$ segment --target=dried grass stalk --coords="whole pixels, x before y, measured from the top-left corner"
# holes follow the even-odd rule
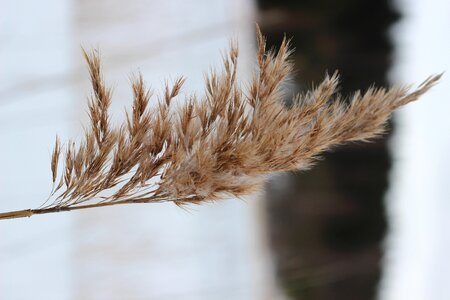
[[[89,69],[93,93],[89,100],[90,126],[86,129],[83,141],[77,145],[70,140],[64,148],[57,137],[51,161],[53,188],[51,195],[52,202],[37,209],[0,214],[0,219],[9,218],[28,217],[32,215],[122,204],[165,202],[172,202],[178,205],[211,201],[230,196],[238,197],[258,190],[266,175],[273,173],[308,168],[319,154],[335,145],[351,141],[364,141],[384,133],[386,121],[394,110],[417,99],[437,83],[441,75],[431,76],[412,92],[406,87],[382,88],[371,88],[365,92],[355,92],[347,102],[337,93],[339,81],[337,73],[324,79],[318,86],[308,93],[296,96],[291,107],[287,107],[280,100],[284,97],[282,83],[292,71],[289,43],[285,38],[277,52],[266,50],[265,41],[258,28],[258,70],[245,90],[238,82],[236,76],[238,49],[234,43],[223,61],[223,70],[219,73],[212,72],[206,77],[205,94],[199,99],[190,95],[178,108],[173,102],[182,89],[184,78],[179,78],[171,85],[167,84],[155,107],[149,106],[153,95],[147,88],[141,75],[132,81],[133,98],[132,110],[126,113],[126,121],[119,127],[112,126],[108,112],[112,94],[103,81],[99,56],[96,52],[84,53]]]

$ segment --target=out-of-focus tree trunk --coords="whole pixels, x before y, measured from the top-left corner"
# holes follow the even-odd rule
[[[267,188],[267,207],[269,218],[271,243],[275,254],[280,280],[292,299],[371,299],[375,297],[380,274],[381,246],[386,226],[383,196],[387,186],[387,176],[391,164],[385,138],[370,144],[345,146],[324,155],[325,159],[321,161],[309,172],[285,175],[272,181]],[[301,91],[312,82],[319,82],[326,71],[340,70],[342,85],[341,92],[345,94],[352,90],[368,88],[371,84],[386,85],[386,75],[390,65],[391,44],[387,37],[389,26],[398,17],[387,1],[281,1],[259,0],[261,29],[268,35],[268,42],[275,46],[286,32],[287,37],[293,36],[294,56],[297,71],[295,92]]]

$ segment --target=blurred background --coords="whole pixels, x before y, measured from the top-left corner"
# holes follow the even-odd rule
[[[450,299],[450,225],[447,216],[450,211],[450,122],[448,117],[450,88],[446,74],[440,84],[421,99],[396,113],[390,125],[390,134],[371,143],[346,145],[326,154],[311,171],[276,175],[268,181],[265,191],[242,200],[230,199],[183,210],[169,204],[135,205],[4,221],[0,222],[0,299],[336,299]],[[431,74],[450,70],[450,2],[446,0],[314,0],[168,0],[95,0],[0,0],[0,212],[40,206],[51,190],[50,155],[56,132],[64,139],[82,136],[82,125],[86,120],[86,98],[90,93],[87,73],[80,47],[101,49],[106,80],[114,87],[113,115],[119,120],[131,100],[130,75],[139,70],[156,92],[162,88],[165,80],[184,74],[187,78],[184,94],[203,92],[203,73],[221,64],[220,51],[226,50],[230,38],[237,37],[240,45],[240,77],[246,81],[255,67],[255,21],[261,26],[270,46],[277,47],[285,34],[292,39],[296,72],[288,86],[290,95],[303,91],[320,81],[326,72],[341,71],[342,94],[376,85],[419,83]]]

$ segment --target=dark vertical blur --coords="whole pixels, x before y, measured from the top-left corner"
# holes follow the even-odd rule
[[[368,144],[347,145],[327,154],[311,171],[290,175],[269,183],[267,190],[270,239],[275,258],[280,283],[291,299],[375,299],[380,273],[381,245],[386,228],[386,222],[383,197],[387,187],[387,174],[390,167],[390,159],[384,139]],[[341,92],[345,94],[357,89],[367,89],[371,84],[386,85],[386,74],[389,69],[392,47],[388,37],[389,26],[399,17],[387,0],[362,1],[358,0],[259,0],[259,23],[271,46],[278,46],[284,34],[292,38],[296,51],[294,56],[297,73],[295,80],[300,91],[320,81],[327,70],[331,73],[337,68],[340,72],[342,85]],[[278,184],[283,184],[283,188],[278,188]]]

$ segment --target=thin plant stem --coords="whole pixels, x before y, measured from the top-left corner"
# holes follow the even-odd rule
[[[29,209],[0,213],[0,220],[21,218],[30,217],[34,215],[47,214],[51,213],[66,212],[77,210],[95,208],[110,206],[118,205],[131,204],[143,204],[147,203],[168,202],[185,201],[192,200],[193,197],[180,198],[176,199],[169,199],[162,197],[147,197],[149,198],[135,199],[129,199],[121,200],[113,202],[107,202],[88,204],[84,205],[55,207],[42,208],[34,209]]]

